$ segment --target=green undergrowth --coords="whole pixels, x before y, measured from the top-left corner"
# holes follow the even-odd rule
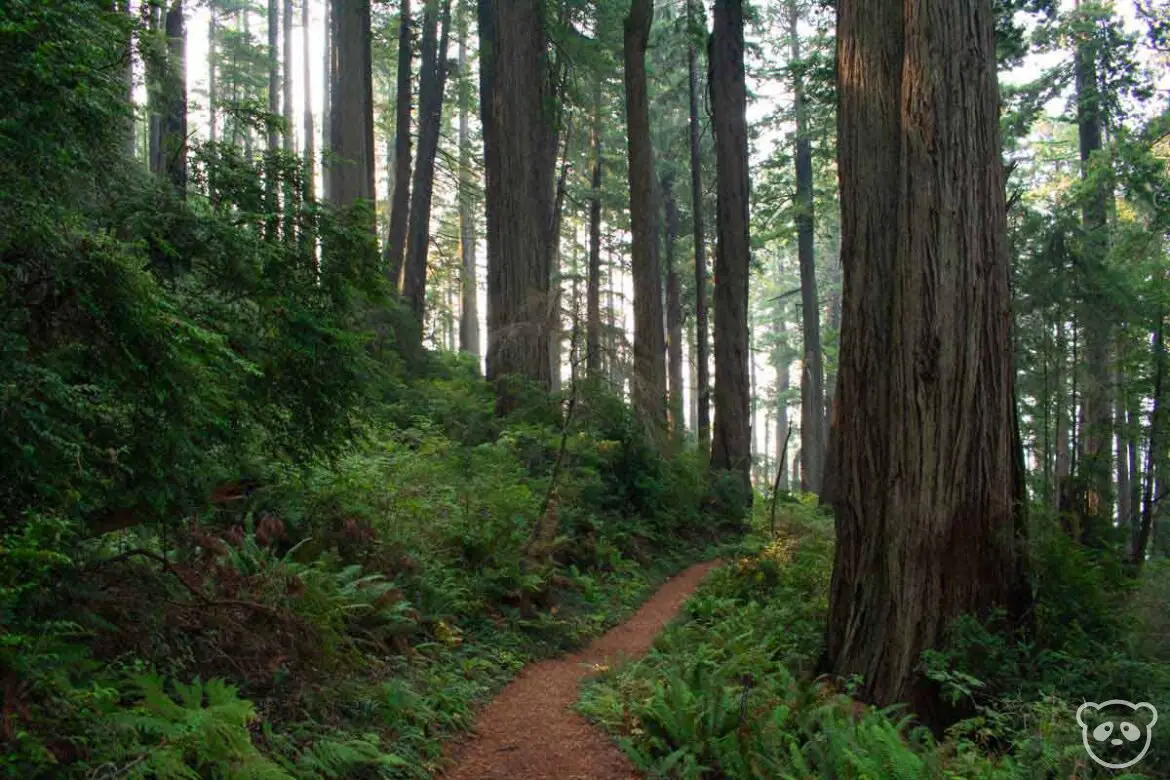
[[[815,675],[822,648],[833,552],[833,522],[809,500],[781,500],[775,537],[770,536],[766,502],[757,501],[756,531],[743,541],[735,559],[711,574],[643,659],[602,673],[583,686],[580,710],[612,734],[636,765],[651,778],[1029,778],[1122,776],[1097,767],[1085,753],[1075,715],[1079,703],[1114,698],[1149,701],[1167,713],[1170,672],[1164,630],[1167,571],[1157,566],[1135,586],[1110,559],[1084,551],[1063,536],[1034,532],[1031,547],[1036,618],[1028,638],[1011,636],[991,621],[960,620],[951,629],[946,647],[923,658],[921,670],[939,684],[944,696],[967,709],[970,717],[954,725],[940,741],[898,706],[879,711],[850,697],[859,681]],[[1155,729],[1152,749],[1128,777],[1164,777],[1170,752]]]
[[[627,406],[601,388],[582,386],[566,423],[568,404],[536,394],[518,415],[496,417],[492,390],[461,360],[441,358],[421,378],[407,379],[337,454],[300,464],[256,457],[247,476],[223,483],[182,522],[147,523],[94,536],[53,515],[31,517],[0,546],[0,601],[6,625],[0,658],[4,670],[3,777],[163,777],[202,778],[431,777],[441,766],[443,741],[471,726],[475,708],[527,663],[577,646],[629,614],[664,578],[690,562],[718,554],[740,525],[731,515],[717,513],[697,458],[684,452],[665,460],[649,445]]]

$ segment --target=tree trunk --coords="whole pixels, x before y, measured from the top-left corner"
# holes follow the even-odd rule
[[[1066,370],[1067,363],[1066,354],[1067,345],[1065,335],[1064,315],[1060,312],[1056,333],[1056,358],[1053,373],[1055,425],[1054,508],[1062,512],[1068,507],[1068,493],[1070,489],[1071,463],[1069,402],[1066,396],[1067,375]]]
[[[1111,334],[1107,317],[1102,316],[1106,309],[1106,294],[1102,277],[1108,249],[1107,215],[1109,194],[1105,186],[1098,182],[1082,205],[1083,247],[1081,261],[1084,277],[1083,321],[1094,323],[1085,332],[1085,353],[1084,422],[1081,469],[1085,490],[1085,523],[1082,528],[1082,538],[1088,540],[1086,534],[1097,534],[1112,522],[1111,479],[1112,406],[1110,395],[1109,345]],[[1097,49],[1091,41],[1083,41],[1077,45],[1075,56],[1078,131],[1082,181],[1090,177],[1092,167],[1091,156],[1102,147],[1103,106],[1097,83]]]
[[[790,386],[789,365],[786,348],[779,348],[780,355],[777,364],[777,416],[776,437],[777,467],[780,471],[776,482],[782,490],[789,490],[787,460],[784,447],[788,437],[788,407],[787,394]]]
[[[561,266],[561,228],[563,220],[563,204],[566,197],[571,139],[571,127],[566,127],[564,150],[553,203],[550,233],[552,262],[550,278],[551,298],[549,310],[549,343],[551,368],[550,389],[557,393],[561,388],[561,301],[562,289]]]
[[[481,45],[481,107],[484,142],[488,269],[488,344],[485,374],[496,384],[498,413],[513,411],[519,399],[508,377],[519,376],[549,389],[552,369],[549,358],[548,300],[551,265],[550,217],[553,201],[553,168],[556,152],[547,48],[545,5],[542,0],[479,0],[479,26]]]
[[[433,192],[435,163],[441,127],[441,116],[447,69],[446,61],[451,12],[451,0],[443,0],[440,23],[438,0],[429,0],[424,13],[424,37],[422,43],[420,66],[418,155],[415,165],[410,208],[408,242],[403,289],[403,293],[419,326],[420,338],[424,319],[426,281],[430,231],[430,215]]]
[[[475,251],[476,245],[474,208],[475,198],[471,169],[472,155],[469,125],[471,93],[472,86],[470,81],[467,57],[468,15],[466,0],[460,0],[458,11],[458,85],[459,117],[458,124],[459,162],[458,196],[459,210],[462,298],[462,305],[460,325],[460,350],[477,358],[477,368],[480,351],[477,275]]]
[[[992,0],[957,0],[929,5],[888,0],[841,0],[838,4],[839,151],[844,289],[836,417],[829,470],[837,535],[825,658],[834,674],[863,676],[862,697],[881,705],[907,701],[927,723],[936,727],[950,720],[932,684],[917,673],[922,651],[938,646],[949,621],[964,613],[985,616],[995,607],[1018,616],[1029,594],[1017,535],[1022,525],[1017,499],[1022,478],[1016,457],[1009,273],[1004,180],[1000,149]]]
[[[688,48],[689,86],[689,121],[690,143],[691,187],[695,272],[696,301],[695,306],[696,372],[696,424],[698,451],[706,458],[710,450],[710,417],[707,290],[706,271],[705,232],[703,216],[703,197],[699,134],[698,95],[698,73],[696,48],[692,42]],[[688,21],[694,25],[692,0],[688,0],[687,9]]]
[[[209,10],[207,63],[208,67],[208,112],[209,140],[214,145],[218,140],[218,112],[217,47],[218,29],[217,10],[213,5]],[[129,0],[118,0],[125,6],[128,12],[129,6]],[[128,77],[130,81],[132,95],[132,72]]]
[[[314,131],[314,121],[312,109],[311,62],[309,55],[310,50],[311,34],[310,0],[302,0],[302,33],[303,97],[304,101],[303,114],[304,152],[304,174],[303,197],[306,203],[311,203],[315,196],[315,165],[316,155]]]
[[[375,196],[375,178],[371,53],[370,0],[334,0],[333,25],[334,58],[331,138],[333,145],[333,156],[328,169],[331,196],[337,205],[347,206],[360,199],[367,200],[373,207]],[[370,229],[374,228],[371,211]]]
[[[411,11],[410,0],[401,0],[397,71],[394,174],[394,190],[391,196],[389,225],[383,260],[392,288],[396,291],[400,289],[404,260],[409,211],[409,192],[411,172],[411,78],[412,40],[410,16]]]
[[[669,412],[670,430],[677,439],[685,435],[683,380],[682,310],[680,281],[676,266],[674,249],[679,227],[678,213],[673,191],[673,175],[663,176],[661,185],[665,214],[666,310],[669,381]]]
[[[165,16],[165,32],[167,39],[167,49],[165,115],[162,121],[159,146],[161,171],[172,184],[180,198],[185,198],[187,181],[187,99],[186,76],[186,44],[183,0],[173,0]]]
[[[741,475],[746,499],[750,502],[750,440],[748,356],[748,284],[750,257],[748,156],[742,0],[715,0],[714,30],[710,47],[710,85],[717,168],[717,238],[714,302],[715,310],[715,414],[711,469],[735,471]]]
[[[820,309],[815,264],[813,178],[811,149],[804,104],[804,92],[798,28],[799,12],[795,0],[788,0],[795,123],[796,222],[801,289],[804,348],[802,364],[801,399],[801,440],[806,482],[801,486],[802,490],[819,494],[821,490],[825,451],[823,362],[820,335]]]
[[[1165,394],[1166,372],[1165,314],[1159,311],[1153,346],[1154,370],[1153,403],[1147,449],[1145,489],[1142,504],[1141,521],[1136,542],[1132,551],[1131,563],[1140,568],[1144,562],[1156,514],[1162,514],[1157,507],[1159,497],[1154,490],[1155,478],[1162,476],[1165,460],[1162,450],[1167,429]]]
[[[282,25],[282,58],[283,116],[285,124],[283,135],[283,150],[291,155],[295,149],[295,123],[293,111],[292,49],[293,5],[292,0],[284,0],[283,4]]]
[[[645,63],[647,46],[653,17],[653,0],[631,0],[630,11],[624,22],[624,65],[628,142],[632,269],[634,285],[634,364],[632,394],[635,408],[652,437],[659,445],[666,418],[666,373],[662,302],[662,283],[655,243],[652,184],[653,162]]]
[[[333,199],[330,190],[330,177],[327,161],[328,156],[334,150],[331,136],[332,118],[332,84],[335,65],[334,60],[336,53],[333,41],[333,5],[336,0],[322,0],[324,19],[324,55],[323,60],[324,72],[322,102],[322,196],[326,202],[332,203]]]
[[[270,240],[276,239],[279,222],[279,198],[277,190],[277,167],[275,157],[280,141],[279,125],[276,118],[280,116],[280,92],[278,47],[279,41],[279,0],[268,0],[267,9],[267,24],[268,104],[266,153],[264,162],[266,203],[266,237]]]
[[[591,142],[593,159],[589,203],[589,249],[587,295],[587,370],[589,377],[596,379],[602,374],[602,327],[600,309],[601,241],[601,192],[603,172],[601,123],[601,81],[599,77],[594,86],[594,110]]]
[[[1125,371],[1122,358],[1125,340],[1119,337],[1117,345],[1117,355],[1118,359],[1114,376],[1114,397],[1115,429],[1117,433],[1117,454],[1116,465],[1118,521],[1123,530],[1131,527],[1132,509],[1129,503],[1130,491],[1130,477],[1128,453],[1130,437],[1130,430],[1127,423],[1128,397]]]
[[[163,113],[165,109],[167,87],[168,83],[166,58],[155,55],[145,57],[145,77],[147,88],[147,137],[146,141],[148,169],[154,174],[161,176],[164,168],[161,138],[162,134]],[[161,5],[151,4],[148,9],[148,28],[153,37],[163,27],[163,10]]]

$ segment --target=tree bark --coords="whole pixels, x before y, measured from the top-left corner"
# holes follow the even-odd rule
[[[428,0],[424,16],[424,36],[421,49],[419,103],[419,142],[412,189],[403,294],[418,324],[420,338],[424,321],[427,262],[430,233],[430,215],[433,193],[435,160],[437,155],[447,68],[446,60],[451,13],[451,0],[443,0],[441,19],[437,0]]]
[[[167,46],[165,115],[161,123],[159,146],[161,171],[170,182],[180,198],[186,198],[187,172],[187,99],[186,76],[186,42],[183,0],[173,0],[165,16],[164,27],[167,40]]]
[[[674,437],[681,438],[685,433],[683,379],[682,310],[680,281],[676,266],[674,249],[679,227],[678,211],[673,192],[673,175],[669,174],[663,177],[661,185],[665,215],[666,310],[669,381],[669,401],[668,405],[670,429]]]
[[[522,377],[548,389],[551,381],[548,316],[551,255],[550,222],[553,200],[553,167],[556,153],[550,72],[548,65],[545,5],[542,0],[479,0],[481,111],[484,130],[488,269],[488,344],[485,373],[496,385],[498,413],[513,411],[519,398],[509,377]]]
[[[689,123],[690,145],[691,190],[696,292],[695,315],[696,365],[696,429],[699,453],[706,458],[710,450],[710,417],[707,285],[702,176],[699,139],[698,88],[698,73],[696,48],[693,41],[688,48],[689,86]],[[688,20],[694,26],[693,6],[692,0],[688,0],[687,8]]]
[[[716,0],[709,59],[717,172],[717,242],[714,297],[715,315],[715,417],[710,468],[739,473],[746,499],[751,502],[748,349],[748,284],[750,257],[748,156],[742,0]]]
[[[331,136],[332,118],[332,85],[334,70],[335,47],[333,41],[333,5],[336,0],[322,0],[324,20],[324,49],[323,66],[324,70],[322,104],[322,196],[326,202],[332,203],[333,199],[330,190],[330,175],[327,161],[334,148]]]
[[[594,86],[594,110],[591,140],[592,160],[591,189],[589,199],[589,250],[587,292],[587,370],[589,377],[596,379],[602,375],[602,326],[600,308],[601,242],[601,192],[603,172],[601,121],[601,104],[602,100],[601,81],[599,77]]]
[[[283,103],[282,107],[285,124],[283,135],[283,149],[286,153],[293,154],[295,147],[295,123],[293,111],[292,46],[293,12],[293,5],[292,0],[284,0],[282,18],[282,82],[283,92],[282,97]]]
[[[932,684],[917,673],[922,651],[939,645],[948,622],[962,614],[986,615],[996,607],[1018,616],[1029,596],[1018,536],[1023,522],[1017,503],[1021,481],[1016,446],[1006,210],[999,130],[992,0],[959,0],[931,5],[917,0],[842,0],[838,3],[839,149],[844,287],[836,417],[829,470],[837,536],[825,657],[834,675],[863,675],[862,697],[881,705],[907,701],[925,722],[937,728],[950,719]]]
[[[313,113],[312,109],[311,60],[309,54],[310,50],[311,32],[310,0],[302,0],[302,48],[303,82],[302,86],[304,103],[303,112],[304,156],[304,174],[303,197],[306,203],[311,203],[315,196],[315,165],[316,155]]]
[[[147,90],[147,137],[146,141],[148,169],[154,174],[161,176],[164,168],[161,138],[166,99],[166,91],[168,83],[166,58],[155,56],[146,56],[144,61]],[[163,27],[163,7],[159,4],[151,4],[148,9],[147,24],[152,37]]]
[[[375,197],[375,178],[371,53],[370,0],[334,0],[333,25],[334,63],[332,89],[331,139],[333,144],[333,155],[327,172],[331,179],[330,194],[337,205],[346,206],[360,199],[368,200],[372,207]],[[375,229],[371,219],[370,230]]]
[[[1084,277],[1083,321],[1094,323],[1085,332],[1084,428],[1081,435],[1082,447],[1081,472],[1085,489],[1084,522],[1081,537],[1087,540],[1086,534],[1096,534],[1112,522],[1111,479],[1112,406],[1110,395],[1109,343],[1112,336],[1107,317],[1102,316],[1107,307],[1103,278],[1108,245],[1107,217],[1109,192],[1099,177],[1082,205],[1083,247],[1081,261]],[[1088,180],[1101,176],[1090,159],[1101,149],[1104,108],[1097,84],[1097,52],[1093,40],[1082,40],[1077,46],[1075,57],[1078,132],[1082,180]]]
[[[807,492],[820,493],[825,454],[824,399],[824,377],[820,330],[820,309],[815,264],[813,178],[811,144],[808,134],[798,28],[799,12],[795,0],[788,0],[795,125],[796,222],[801,289],[804,347],[801,388],[801,446],[806,482],[800,487]]]
[[[459,210],[462,300],[460,327],[460,350],[478,359],[480,355],[480,343],[477,282],[475,219],[474,215],[475,197],[471,170],[472,156],[469,125],[471,94],[472,87],[468,71],[467,50],[468,22],[466,0],[460,0],[458,11],[458,84],[459,118],[458,123],[459,163],[458,198]]]
[[[631,0],[630,11],[624,22],[624,74],[628,137],[628,144],[632,271],[634,284],[634,364],[632,394],[635,408],[654,441],[660,446],[666,419],[666,373],[662,302],[662,283],[655,243],[652,190],[653,160],[645,63],[648,40],[653,18],[653,0]]]
[[[391,196],[389,225],[383,260],[392,288],[397,291],[401,289],[409,211],[409,192],[411,172],[411,68],[412,54],[411,13],[410,0],[401,0],[397,71],[394,176],[394,190]]]
[[[279,125],[276,118],[280,116],[280,91],[278,46],[279,42],[279,0],[268,0],[267,9],[267,24],[268,103],[266,156],[264,162],[266,202],[266,235],[269,240],[275,240],[278,231],[280,206],[277,188],[277,167],[275,157],[280,141]]]

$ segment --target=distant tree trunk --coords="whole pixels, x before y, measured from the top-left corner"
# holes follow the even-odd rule
[[[601,238],[601,192],[603,172],[601,118],[601,82],[599,78],[594,85],[594,111],[591,141],[592,161],[591,189],[589,199],[589,249],[587,295],[587,373],[592,378],[598,378],[602,373],[602,326],[600,310]]]
[[[393,290],[400,289],[404,260],[409,211],[409,192],[411,172],[411,76],[412,42],[410,14],[410,0],[401,0],[397,71],[394,174],[394,190],[391,196],[389,225],[383,260]]]
[[[780,471],[777,482],[781,490],[789,490],[788,480],[787,459],[784,450],[785,443],[788,438],[788,406],[787,395],[790,384],[789,370],[790,366],[785,355],[786,350],[781,350],[781,355],[777,362],[777,416],[776,437],[777,467]]]
[[[1068,506],[1068,494],[1070,489],[1071,461],[1069,403],[1066,392],[1067,380],[1066,368],[1067,364],[1066,353],[1067,345],[1065,335],[1064,314],[1059,314],[1056,333],[1056,359],[1053,372],[1055,427],[1055,475],[1054,508],[1063,512]]]
[[[328,159],[334,149],[331,136],[332,118],[332,87],[334,68],[335,47],[333,43],[333,5],[336,0],[322,0],[324,19],[324,72],[322,102],[322,195],[325,201],[332,203],[333,199],[330,189],[330,177],[328,165]]]
[[[1138,443],[1141,429],[1141,418],[1140,399],[1138,393],[1128,393],[1127,425],[1129,432],[1127,451],[1130,477],[1130,489],[1129,494],[1131,550],[1136,548],[1136,542],[1140,531],[1143,481],[1142,476],[1142,467]]]
[[[716,0],[709,57],[717,172],[717,246],[715,266],[715,417],[711,469],[739,472],[748,501],[751,497],[750,472],[750,411],[748,361],[748,283],[750,259],[748,157],[742,0]]]
[[[293,5],[292,0],[283,0],[282,29],[282,58],[283,116],[285,124],[283,135],[283,149],[286,153],[293,154],[295,147],[295,123],[293,109],[292,46],[293,12]]]
[[[815,264],[813,178],[811,149],[804,104],[804,86],[800,63],[799,14],[796,0],[788,0],[796,138],[795,151],[796,195],[796,222],[801,287],[804,346],[801,388],[801,439],[806,483],[801,486],[804,491],[820,494],[825,453],[823,362],[820,335],[820,309]]]
[[[1155,478],[1162,475],[1165,458],[1162,450],[1167,429],[1167,410],[1165,402],[1166,376],[1165,314],[1159,311],[1153,346],[1154,372],[1153,403],[1147,449],[1145,489],[1142,502],[1141,521],[1136,542],[1132,551],[1131,562],[1139,567],[1144,563],[1156,514],[1162,514],[1156,507],[1159,497],[1154,491]]]
[[[635,409],[656,442],[665,428],[666,373],[662,302],[662,283],[655,243],[652,193],[653,161],[645,64],[646,51],[653,18],[653,0],[631,0],[630,11],[624,22],[624,54],[625,90],[628,136],[631,250],[635,302],[634,367],[632,393]]]
[[[551,262],[550,217],[553,201],[553,167],[556,153],[552,87],[548,59],[544,0],[479,0],[479,28],[481,44],[481,107],[484,141],[488,268],[488,344],[485,374],[496,384],[498,413],[513,411],[519,399],[507,377],[520,376],[549,389],[551,378],[548,317]]]
[[[674,250],[679,226],[678,212],[673,191],[673,175],[669,174],[662,178],[661,189],[663,194],[665,222],[666,307],[669,383],[669,417],[671,432],[676,438],[685,434],[682,357],[683,353],[682,336],[682,310],[680,282],[676,267]]]
[[[156,55],[145,57],[145,77],[147,89],[147,136],[146,143],[148,168],[153,174],[161,176],[164,169],[162,146],[162,116],[165,109],[167,86],[169,82],[167,75],[167,58]],[[152,36],[163,27],[163,10],[161,4],[151,4],[148,8],[147,25]]]
[[[937,647],[949,622],[963,613],[984,616],[1001,607],[1010,619],[1020,614],[1029,594],[1019,542],[1021,489],[1014,410],[1009,253],[999,127],[992,0],[955,0],[928,6],[894,0],[842,0],[838,1],[839,157],[844,294],[836,414],[829,473],[837,533],[826,650],[829,670],[843,677],[862,675],[862,697],[883,706],[906,701],[929,726],[940,727],[953,716],[937,696],[937,688],[917,672],[923,650]]]
[[[214,145],[218,140],[218,109],[217,50],[218,27],[217,18],[217,9],[212,5],[209,10],[207,66],[208,64],[208,112],[209,140]],[[129,0],[119,0],[129,10]],[[129,76],[132,90],[132,72]]]
[[[1106,296],[1102,280],[1108,245],[1107,215],[1109,195],[1107,187],[1098,183],[1081,206],[1084,238],[1081,262],[1086,290],[1082,301],[1084,322],[1094,322],[1085,332],[1085,377],[1081,472],[1085,488],[1085,523],[1082,529],[1082,538],[1087,540],[1086,534],[1095,534],[1112,522],[1111,479],[1112,404],[1110,398],[1109,346],[1111,335],[1106,309]],[[1075,52],[1077,115],[1082,180],[1090,177],[1093,154],[1101,149],[1104,108],[1097,83],[1097,52],[1093,41],[1081,41]]]
[[[183,0],[173,0],[165,16],[165,32],[168,44],[167,49],[165,115],[162,122],[159,145],[161,172],[172,184],[180,198],[185,198],[187,181],[187,99],[186,76],[186,44]]]
[[[554,393],[561,389],[561,300],[562,290],[560,241],[563,218],[563,205],[567,190],[567,180],[570,164],[571,126],[565,132],[564,151],[557,180],[552,212],[552,223],[550,228],[552,265],[550,278],[551,298],[549,310],[549,339],[550,359],[552,371],[550,387]]]
[[[368,200],[372,207],[375,197],[375,178],[371,51],[370,0],[334,0],[333,27],[334,56],[331,136],[334,156],[329,167],[330,193],[336,205],[347,206],[360,199]],[[375,229],[371,219],[370,229]]]
[[[310,0],[302,0],[302,33],[303,97],[304,101],[303,114],[304,152],[304,186],[303,197],[306,203],[310,203],[314,200],[315,182],[315,165],[316,155],[314,131],[314,121],[312,109],[311,60],[309,56],[311,36]],[[328,93],[328,88],[323,92]]]
[[[243,136],[244,157],[251,162],[254,158],[253,135],[250,125],[245,124]],[[250,48],[253,40],[250,29],[250,24],[251,15],[249,7],[243,8],[240,12],[244,38]],[[251,91],[248,86],[244,85],[243,89],[245,97],[250,99]],[[238,56],[235,60],[238,74],[241,64]],[[233,95],[235,99],[239,95]]]
[[[1114,377],[1115,429],[1117,433],[1117,456],[1116,463],[1118,522],[1123,529],[1131,528],[1132,510],[1129,503],[1130,491],[1130,477],[1128,452],[1131,435],[1127,420],[1127,393],[1126,374],[1122,359],[1124,339],[1118,337],[1118,359]]]
[[[698,449],[704,458],[710,454],[710,383],[708,375],[708,327],[705,231],[703,216],[703,195],[699,135],[698,92],[698,72],[696,48],[692,42],[688,48],[689,84],[689,120],[692,212],[694,245],[696,302],[695,308],[696,372],[696,425]],[[694,25],[692,0],[688,0],[687,7],[688,21]]]
[[[271,240],[277,236],[279,221],[279,198],[277,188],[277,169],[275,154],[279,147],[280,135],[277,119],[280,115],[280,92],[278,47],[279,41],[279,0],[268,0],[267,9],[267,61],[268,67],[267,140],[264,164],[266,201],[266,236]]]
[[[475,199],[471,170],[472,158],[469,124],[472,85],[469,77],[467,56],[468,14],[466,0],[460,0],[458,11],[458,68],[459,78],[458,89],[459,111],[458,139],[459,147],[459,169],[458,192],[461,260],[462,306],[460,326],[460,347],[462,351],[477,358],[477,366],[480,353],[480,341],[476,260],[475,256],[476,244],[474,211]]]
[[[690,430],[697,431],[698,413],[698,395],[697,390],[698,384],[696,335],[695,330],[684,326],[684,332],[687,343],[688,352],[689,380],[691,390],[688,396],[688,426]]]
[[[447,68],[447,51],[451,13],[451,0],[443,0],[440,23],[436,18],[439,14],[438,0],[428,0],[424,16],[424,37],[422,43],[420,66],[418,155],[415,165],[409,219],[408,243],[403,288],[403,294],[418,324],[421,336],[424,316],[431,204],[433,193],[435,163],[441,127],[441,118]]]

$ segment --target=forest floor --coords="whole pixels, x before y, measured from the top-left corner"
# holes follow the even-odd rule
[[[597,670],[645,654],[659,633],[718,561],[709,561],[693,565],[664,584],[630,619],[615,627],[578,653],[529,665],[479,713],[473,735],[452,748],[453,767],[443,776],[448,780],[627,780],[640,775],[607,735],[589,723],[575,710],[580,680]]]

